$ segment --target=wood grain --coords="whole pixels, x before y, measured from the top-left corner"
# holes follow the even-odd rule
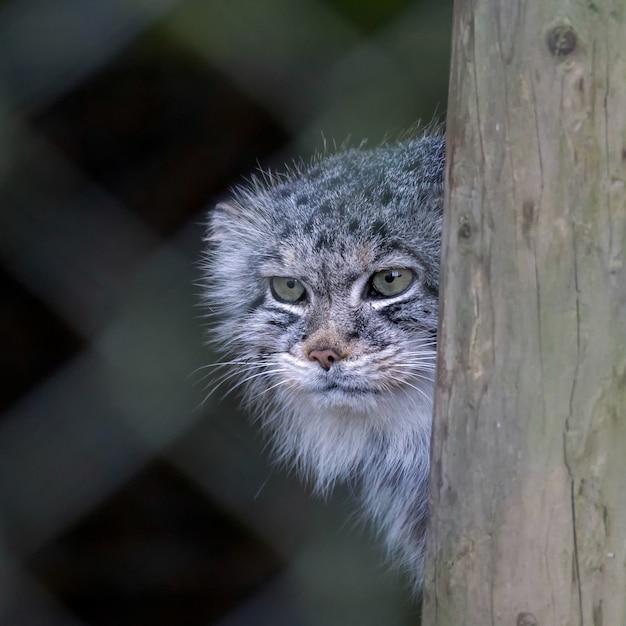
[[[422,623],[429,626],[530,625],[626,626],[626,6],[622,0],[597,2],[563,1],[456,0],[448,123],[448,172],[442,267],[443,292],[440,331],[440,352],[432,457],[429,547]]]

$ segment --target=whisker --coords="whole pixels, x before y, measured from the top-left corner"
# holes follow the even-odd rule
[[[253,364],[249,363],[243,364],[237,364],[240,366],[235,368],[227,364],[217,363],[215,367],[201,376],[197,376],[195,380],[191,383],[194,387],[208,379],[210,379],[205,388],[211,385],[211,382],[216,382],[221,381],[224,377],[228,377],[243,372],[253,371],[262,367],[267,367],[267,364]],[[218,367],[222,367],[225,371],[215,377],[215,373]],[[201,369],[197,369],[194,373],[197,373]],[[192,375],[190,374],[187,379]]]
[[[225,365],[248,363],[249,361],[238,360],[236,361],[219,361],[203,365],[195,369],[190,375],[192,375],[199,371],[209,368],[217,367]]]
[[[402,384],[399,388],[408,398],[412,399],[412,397],[408,389],[403,385]]]
[[[419,372],[411,372],[406,378],[410,379],[414,378],[417,379],[417,378],[432,382],[434,381],[434,377],[428,376],[423,373]],[[398,374],[406,375],[406,371],[402,370],[394,370],[394,368],[390,368],[386,371],[394,372]]]
[[[265,389],[254,395],[249,397],[248,400],[251,401],[260,396],[265,394],[274,389],[282,385],[286,384],[290,384],[295,387],[294,382],[286,379],[284,379]]]
[[[217,377],[213,378],[206,384],[204,388],[205,390],[213,385],[217,388],[224,384],[227,381],[255,370],[257,368],[249,367],[243,367],[245,368],[230,369],[224,372]],[[210,376],[207,375],[200,380],[206,380]]]
[[[429,354],[435,356],[437,352],[434,348],[438,345],[435,342],[431,345],[425,345],[415,346],[410,349],[405,348],[397,351],[400,353],[405,354]]]
[[[266,375],[270,376],[271,375],[287,371],[286,368],[278,368],[274,369],[255,373],[243,379],[236,384],[231,387],[222,397],[222,399],[226,398],[229,395],[243,385],[258,377]]]
[[[428,361],[424,360],[424,361],[417,360],[405,363],[393,363],[392,367],[404,367],[408,368],[425,365],[430,366],[434,370],[435,365],[432,361],[428,360]]]
[[[407,386],[412,388],[418,392],[428,401],[431,399],[429,395],[420,388],[412,384],[407,381],[402,381],[404,385],[408,385]]]
[[[239,373],[251,371],[257,369],[264,368],[271,364],[271,361],[265,361],[258,363],[243,361],[223,361],[219,363],[212,363],[208,366],[204,366],[203,368],[199,368],[195,371],[209,367],[223,367],[227,371],[213,380],[220,381],[225,377],[236,375]],[[213,376],[214,371],[213,370],[199,377],[195,384]],[[234,364],[240,367],[233,367]]]
[[[283,371],[285,370],[281,368],[268,369],[248,375],[245,374],[255,369],[253,368],[240,369],[230,370],[221,375],[217,380],[209,382],[204,388],[205,390],[210,387],[211,387],[210,391],[206,394],[201,406],[212,396],[216,393],[218,389],[228,382],[243,374],[245,376],[238,383],[230,388],[220,399],[222,400],[239,387],[252,379],[266,374],[269,375]]]
[[[199,371],[204,369],[223,366],[228,365],[237,365],[241,364],[252,365],[263,365],[263,362],[259,362],[258,360],[244,359],[239,360],[223,361],[217,361],[212,363],[206,364],[197,368],[189,375],[192,375]]]
[[[432,362],[412,361],[408,361],[410,362],[394,363],[385,364],[385,367],[390,368],[412,368],[418,370],[436,371],[436,364]]]

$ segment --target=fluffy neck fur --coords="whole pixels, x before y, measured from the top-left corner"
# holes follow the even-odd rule
[[[429,453],[434,380],[420,382],[420,391],[384,399],[375,406],[358,411],[333,409],[326,406],[316,406],[293,397],[277,398],[271,405],[253,406],[253,413],[261,416],[265,426],[271,430],[275,457],[289,466],[294,466],[303,479],[312,484],[318,493],[326,494],[337,481],[349,482],[359,489],[361,506],[384,541],[388,554],[395,566],[408,573],[417,593],[421,585],[424,561],[424,533],[427,521],[427,494],[429,470]]]

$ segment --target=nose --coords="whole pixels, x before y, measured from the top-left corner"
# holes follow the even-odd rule
[[[328,371],[334,362],[341,360],[342,357],[333,350],[329,348],[324,349],[319,349],[313,350],[309,352],[308,357],[310,361],[317,361],[324,370]]]

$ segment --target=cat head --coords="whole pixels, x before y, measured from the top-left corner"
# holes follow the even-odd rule
[[[220,204],[211,212],[205,275],[207,301],[216,317],[213,336],[233,364],[232,381],[244,388],[246,400],[271,431],[279,458],[291,459],[322,488],[359,470],[373,455],[386,453],[383,442],[429,436],[436,347],[444,152],[443,137],[434,135],[369,150],[349,150],[319,159],[310,166],[281,177],[275,175],[236,191],[229,201]]]

